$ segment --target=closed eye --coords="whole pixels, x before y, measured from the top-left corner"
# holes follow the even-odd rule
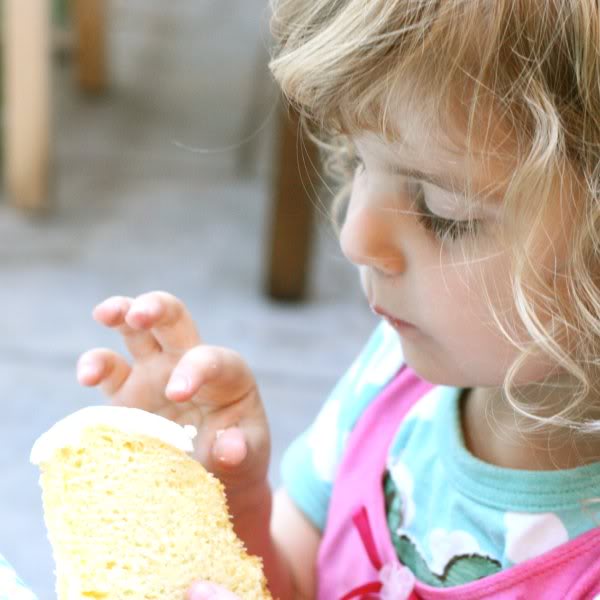
[[[478,229],[480,222],[475,219],[454,220],[442,217],[432,212],[425,201],[425,192],[422,184],[418,183],[412,184],[415,190],[414,197],[415,206],[418,220],[424,228],[431,232],[439,239],[448,239],[455,241],[468,235],[474,236]]]

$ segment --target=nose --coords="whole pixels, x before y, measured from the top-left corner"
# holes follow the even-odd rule
[[[366,266],[376,270],[385,276],[391,277],[401,275],[406,270],[406,255],[401,245],[399,217],[396,210],[378,204],[373,204],[366,201],[356,201],[352,198],[350,202],[346,216],[340,232],[340,244],[343,254],[353,263],[358,266]]]

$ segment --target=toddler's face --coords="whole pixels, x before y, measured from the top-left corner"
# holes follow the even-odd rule
[[[527,339],[524,328],[519,325],[510,277],[511,257],[499,234],[503,191],[497,183],[508,180],[511,168],[509,161],[480,154],[474,159],[425,126],[416,114],[403,119],[403,142],[389,145],[372,134],[365,134],[354,140],[360,160],[355,176],[349,205],[341,233],[341,247],[346,256],[360,268],[363,287],[373,310],[387,318],[399,333],[407,362],[421,376],[435,383],[465,387],[502,385],[507,370],[519,352],[502,333],[493,315],[498,315],[502,326],[522,340]],[[552,239],[545,232],[540,238],[539,266],[552,272],[555,264],[564,262],[566,245],[564,228],[550,228]],[[540,357],[530,360],[516,382],[525,383],[542,379],[552,368]],[[463,193],[468,176],[471,180],[471,195]],[[468,213],[473,217],[472,226],[467,219]]]

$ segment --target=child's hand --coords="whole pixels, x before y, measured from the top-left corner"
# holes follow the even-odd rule
[[[195,583],[190,589],[188,593],[187,600],[241,600],[238,596],[215,584],[201,581]]]
[[[195,453],[197,459],[220,478],[227,488],[230,504],[239,490],[242,496],[266,482],[269,457],[269,434],[265,415],[254,377],[241,357],[232,350],[202,344],[190,314],[179,300],[165,292],[153,292],[134,298],[112,297],[99,304],[93,311],[94,318],[103,325],[116,329],[121,333],[133,359],[131,366],[124,357],[109,349],[93,349],[83,354],[78,361],[77,373],[80,384],[88,386],[99,385],[115,404],[140,408],[159,414],[181,424],[193,424],[198,430]]]

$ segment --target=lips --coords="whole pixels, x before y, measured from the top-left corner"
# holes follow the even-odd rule
[[[398,330],[404,330],[410,328],[415,328],[414,325],[406,321],[404,321],[393,316],[380,307],[376,305],[371,305],[371,308],[374,313],[382,317],[393,327]]]

